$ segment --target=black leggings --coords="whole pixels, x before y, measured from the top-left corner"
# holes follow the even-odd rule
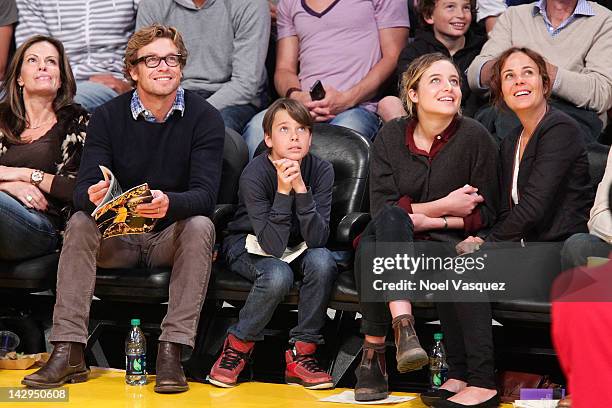
[[[364,251],[364,244],[380,242],[413,242],[413,225],[412,221],[405,211],[398,207],[387,206],[373,219],[372,219],[360,237],[359,245],[356,251],[354,266],[354,272],[357,291],[361,292],[362,273],[367,272],[361,270],[361,261]],[[364,334],[374,336],[386,336],[392,319],[387,302],[360,302],[360,308],[362,316],[361,331]]]
[[[491,323],[491,308],[489,303],[445,303],[439,302],[437,307],[443,329],[449,367],[449,378],[465,381],[470,385],[491,389],[495,388],[493,347]],[[362,244],[381,242],[414,242],[413,224],[408,214],[402,208],[387,206],[370,222],[362,234],[356,253],[354,268],[357,291],[361,291],[362,273],[367,272],[361,270],[361,258],[364,252]],[[359,302],[362,316],[361,330],[363,334],[374,336],[386,336],[392,319],[387,302]]]
[[[439,302],[436,304],[444,336],[444,342],[447,352],[447,362],[449,366],[448,378],[466,381],[468,385],[490,389],[496,389],[494,377],[494,354],[491,322],[492,316],[490,303],[460,302],[453,303],[447,302]]]

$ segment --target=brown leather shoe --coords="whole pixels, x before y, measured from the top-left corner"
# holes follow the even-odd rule
[[[40,369],[34,373],[26,376],[21,383],[29,387],[42,389],[59,387],[66,383],[75,383],[87,381],[89,372],[85,364],[84,353],[84,345],[80,343],[70,342],[58,342],[54,344],[54,349],[47,363]]]
[[[571,396],[569,395],[568,394],[565,398],[561,399],[557,405],[557,408],[571,408]]]
[[[160,393],[178,393],[187,391],[189,388],[181,363],[181,344],[163,341],[159,342],[156,366],[156,383],[153,391]]]
[[[369,401],[382,400],[388,398],[388,376],[386,371],[385,348],[385,344],[375,344],[364,341],[362,359],[355,372],[357,381],[355,386],[354,395],[356,401]]]
[[[396,359],[397,357],[397,368],[400,373],[404,373],[410,371],[417,370],[428,364],[428,356],[424,349],[421,347],[414,328],[414,316],[407,314],[394,317],[392,324],[395,336],[395,342],[397,350]]]

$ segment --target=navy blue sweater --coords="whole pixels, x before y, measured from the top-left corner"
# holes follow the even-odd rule
[[[256,157],[244,170],[240,178],[239,197],[239,206],[233,221],[228,224],[228,231],[232,234],[225,239],[224,244],[226,249],[250,233],[255,234],[261,247],[269,254],[278,257],[282,255],[287,246],[292,246],[305,241],[309,248],[325,246],[328,239],[334,174],[332,164],[308,153],[301,162],[301,175],[309,191],[301,194],[292,192],[288,195],[277,193],[277,171],[268,158],[268,154],[264,153]]]
[[[157,223],[156,230],[161,230],[173,222],[197,215],[210,216],[214,210],[220,181],[225,130],[223,121],[218,111],[202,98],[185,90],[185,109],[183,117],[177,110],[163,123],[150,123],[141,118],[134,120],[130,107],[132,92],[125,93],[98,108],[92,116],[87,129],[87,135],[74,194],[75,208],[91,213],[95,207],[88,199],[87,189],[102,179],[102,174],[98,166],[103,165],[112,170],[124,191],[145,182],[153,189],[162,191],[169,196],[169,207],[166,217]]]

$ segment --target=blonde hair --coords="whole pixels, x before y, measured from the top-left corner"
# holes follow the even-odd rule
[[[411,101],[408,95],[409,90],[417,90],[420,81],[425,71],[431,67],[435,62],[442,61],[447,61],[451,63],[459,73],[458,69],[452,60],[446,56],[440,53],[432,53],[424,55],[413,60],[406,70],[402,75],[400,90],[400,97],[409,117],[417,118],[417,104]]]
[[[128,41],[125,53],[124,62],[124,77],[133,85],[137,84],[131,77],[130,71],[136,64],[138,50],[147,45],[160,38],[167,38],[173,41],[181,57],[180,60],[181,71],[184,67],[187,60],[187,51],[180,33],[175,27],[166,26],[158,24],[155,24],[142,28],[133,34]]]

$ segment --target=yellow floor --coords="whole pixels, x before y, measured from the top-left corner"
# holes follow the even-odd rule
[[[150,376],[148,385],[140,387],[127,386],[124,382],[124,372],[117,370],[108,370],[93,368],[89,382],[69,385],[69,403],[45,403],[41,402],[21,403],[0,402],[0,407],[11,406],[57,407],[110,408],[118,407],[133,408],[214,407],[226,408],[269,407],[321,407],[337,408],[357,405],[316,402],[321,398],[342,392],[343,388],[329,391],[310,391],[298,386],[252,382],[243,384],[233,389],[222,389],[208,384],[190,383],[190,390],[186,393],[171,395],[156,394],[153,390],[154,376]],[[21,387],[20,382],[23,376],[34,371],[0,370],[0,387]],[[409,408],[426,408],[418,398],[407,403],[392,405],[382,405],[386,407]],[[416,395],[418,394],[392,393],[396,395]],[[512,405],[504,405],[508,408]]]

